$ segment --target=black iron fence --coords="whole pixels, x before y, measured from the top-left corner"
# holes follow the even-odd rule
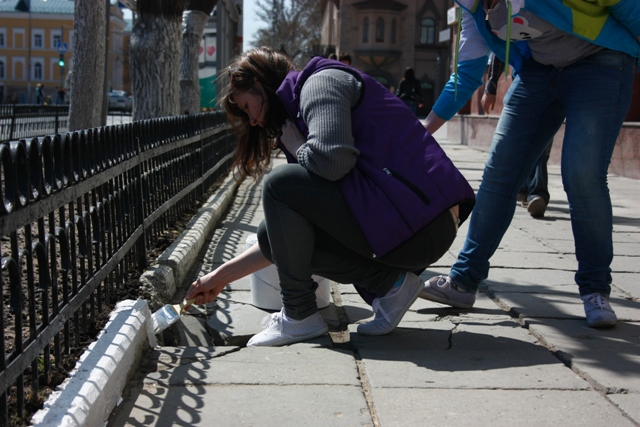
[[[35,105],[0,104],[0,142],[6,142],[26,138],[30,138],[42,135],[51,135],[68,131],[68,105],[55,106]]]
[[[0,426],[12,423],[11,418],[25,413],[25,405],[31,404],[68,360],[71,349],[82,344],[100,316],[106,316],[117,301],[117,290],[145,269],[147,250],[180,215],[195,206],[198,198],[229,170],[235,138],[223,113],[217,112],[135,122],[0,144],[0,227],[1,237],[0,330],[4,331],[0,344]]]

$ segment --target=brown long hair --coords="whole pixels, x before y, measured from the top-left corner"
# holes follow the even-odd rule
[[[223,90],[220,103],[225,109],[230,122],[238,132],[239,141],[236,147],[234,157],[234,167],[255,178],[269,165],[272,150],[276,148],[277,138],[281,133],[281,128],[288,116],[284,106],[276,94],[277,90],[287,75],[294,67],[292,60],[284,55],[264,47],[249,50],[234,58],[228,68],[224,70],[221,76],[228,78],[228,83]],[[236,92],[249,92],[261,94],[255,82],[256,78],[263,88],[267,98],[262,100],[267,104],[267,111],[265,116],[264,127],[251,126],[249,117],[234,101],[232,95]]]

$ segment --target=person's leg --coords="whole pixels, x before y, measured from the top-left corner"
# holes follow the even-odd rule
[[[527,200],[527,208],[530,214],[535,217],[543,217],[550,199],[550,196],[548,190],[548,180],[547,163],[549,158],[553,140],[551,140],[545,149],[528,179],[527,186],[528,193]]]
[[[261,251],[269,253],[272,260],[278,269],[285,312],[292,319],[302,319],[317,311],[314,293],[316,286],[312,279],[312,259],[314,254],[316,241],[316,227],[324,230],[335,239],[365,258],[372,253],[366,240],[349,209],[338,184],[321,178],[309,172],[298,164],[287,164],[275,168],[266,176],[263,189],[263,203],[269,248],[265,248],[260,241]],[[371,273],[370,280],[389,287],[397,278],[397,274],[376,271]]]
[[[353,283],[379,296],[384,296],[402,272],[422,270],[442,256],[451,245],[456,235],[456,226],[450,212],[446,211],[404,243],[383,257],[373,259],[370,248],[343,196],[338,183],[325,180],[309,172],[301,166],[293,164],[280,166],[271,172],[265,183],[263,197],[265,212],[265,221],[259,228],[258,237],[261,250],[264,256],[278,266],[285,305],[292,304],[291,314],[292,318],[303,318],[305,314],[315,311],[314,285],[310,278],[313,273],[341,283]]]
[[[611,281],[610,266],[613,257],[612,232],[612,209],[607,180],[608,167],[617,138],[631,101],[634,69],[633,59],[625,54],[606,50],[597,53],[565,69],[557,78],[558,91],[567,112],[567,117],[561,164],[563,184],[568,197],[578,265],[575,279],[582,297],[595,293],[609,297]]]
[[[549,85],[549,75],[552,68],[543,66],[532,61],[528,61],[513,82],[504,100],[504,108],[497,127],[476,200],[464,246],[450,272],[450,277],[455,285],[455,291],[461,290],[475,294],[481,281],[488,277],[489,261],[509,225],[514,213],[516,195],[519,188],[523,184],[547,145],[562,123],[564,116],[563,108],[555,101]],[[422,297],[454,305],[458,303],[438,296],[443,289],[440,283],[430,281],[425,288]],[[462,307],[470,307],[473,303],[471,299],[462,303]]]
[[[314,293],[316,286],[310,275],[317,274],[333,280],[356,283],[378,295],[373,304],[376,315],[374,321],[364,324],[362,333],[377,335],[392,331],[423,288],[423,281],[412,273],[404,273],[404,268],[424,268],[428,264],[416,261],[445,251],[455,237],[456,228],[451,214],[447,211],[431,224],[418,232],[402,249],[401,263],[394,266],[370,258],[372,252],[349,209],[337,183],[322,179],[298,165],[284,165],[271,172],[264,182],[263,203],[266,221],[259,227],[258,238],[263,255],[274,262],[278,269],[283,301],[283,312],[270,315],[265,330],[253,337],[248,346],[282,345],[318,336],[326,332],[326,327],[317,310]],[[414,243],[420,238],[424,241],[422,247]],[[390,259],[399,254],[394,252]]]

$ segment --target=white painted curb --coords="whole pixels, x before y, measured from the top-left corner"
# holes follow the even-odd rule
[[[68,378],[50,396],[45,403],[43,409],[34,414],[31,421],[34,426],[43,427],[83,426],[90,427],[102,426],[119,400],[126,383],[139,364],[141,357],[146,349],[157,344],[150,320],[151,313],[146,300],[126,300],[117,304],[116,308],[111,314],[110,319],[97,340],[85,351]]]

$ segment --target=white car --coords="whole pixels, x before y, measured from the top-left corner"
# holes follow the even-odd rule
[[[125,91],[113,90],[109,92],[109,109],[110,111],[114,110],[126,112],[132,112],[132,99]]]

